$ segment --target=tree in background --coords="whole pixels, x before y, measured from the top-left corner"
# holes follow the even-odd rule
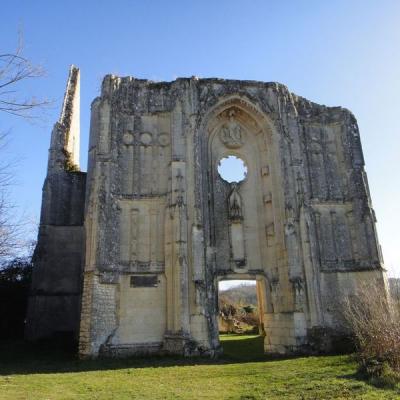
[[[14,171],[15,163],[6,159],[5,154],[9,135],[1,126],[0,135],[0,338],[7,338],[23,337],[24,323],[32,273],[32,265],[31,261],[32,247],[27,251],[28,244],[23,236],[26,236],[27,223],[18,221],[15,204],[10,200],[10,187],[14,182]],[[22,35],[19,35],[18,45],[15,51],[10,53],[0,53],[0,115],[8,114],[17,118],[32,121],[42,115],[45,107],[51,103],[47,100],[39,99],[34,96],[27,95],[27,88],[31,80],[43,77],[45,72],[41,66],[32,64],[30,60],[23,55]],[[21,258],[20,254],[29,254]]]
[[[23,46],[21,34],[17,48],[14,53],[6,53],[0,54],[0,112],[11,114],[17,117],[28,118],[37,118],[37,111],[42,109],[49,104],[49,100],[38,99],[34,96],[27,96],[24,87],[28,80],[36,79],[45,76],[45,71],[42,66],[32,64],[29,59],[23,56]]]
[[[19,35],[18,45],[15,51],[11,53],[0,53],[0,114],[5,113],[20,118],[31,120],[38,117],[50,102],[46,100],[27,95],[26,87],[29,80],[40,78],[44,76],[45,72],[41,66],[32,64],[30,60],[23,55],[22,35]],[[21,236],[24,226],[15,219],[15,205],[11,202],[9,192],[10,186],[13,182],[14,175],[12,162],[8,162],[3,154],[7,145],[8,133],[0,130],[0,265],[16,253],[21,248]]]
[[[11,338],[19,338],[23,337],[24,331],[26,310],[30,286],[32,270],[31,255],[23,258],[16,258],[0,266],[0,339]]]
[[[220,330],[224,331],[226,328],[228,332],[233,332],[240,333],[244,332],[249,333],[258,333],[260,323],[259,318],[256,290],[254,285],[241,285],[221,291],[218,298],[219,304]],[[220,325],[224,322],[224,326]]]

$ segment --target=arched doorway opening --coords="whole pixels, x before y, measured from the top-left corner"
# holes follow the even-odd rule
[[[264,355],[264,338],[265,334],[263,321],[264,307],[260,284],[262,280],[257,280],[253,277],[244,277],[243,279],[234,276],[232,279],[222,278],[218,281],[218,327],[219,339],[222,350],[225,357],[244,360],[249,360],[259,358]]]

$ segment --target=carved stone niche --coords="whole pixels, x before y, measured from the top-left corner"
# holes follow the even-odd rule
[[[240,148],[244,143],[245,137],[245,133],[243,127],[239,124],[235,118],[238,112],[238,111],[234,109],[230,109],[227,111],[227,115],[228,121],[220,127],[219,135],[220,139],[225,146],[232,149],[236,148]]]
[[[230,236],[230,243],[232,260],[236,268],[245,268],[246,264],[243,224],[243,210],[242,199],[239,190],[239,185],[234,181],[231,185],[231,190],[229,194],[227,203],[228,209]]]
[[[239,221],[243,219],[242,204],[242,199],[238,189],[238,185],[236,182],[232,182],[234,183],[231,183],[231,190],[228,199],[228,211],[229,219],[232,221]]]

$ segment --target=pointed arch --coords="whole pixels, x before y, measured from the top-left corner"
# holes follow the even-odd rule
[[[273,136],[277,136],[277,130],[274,125],[272,115],[268,116],[262,111],[262,109],[245,95],[230,95],[222,98],[213,106],[208,110],[202,118],[199,128],[199,132],[206,132],[210,134],[218,128],[218,122],[220,122],[220,116],[224,114],[227,110],[236,108],[248,116],[248,118],[254,123],[253,128],[256,134],[263,132],[267,135],[269,141],[272,142]]]

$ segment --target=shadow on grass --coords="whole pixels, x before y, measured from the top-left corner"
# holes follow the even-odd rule
[[[389,389],[393,390],[400,395],[400,383],[397,377],[397,380],[388,379],[384,376],[380,377],[369,376],[365,371],[363,371],[359,368],[357,371],[351,374],[347,374],[338,376],[338,378],[343,379],[360,382],[360,385],[366,383],[371,386],[375,388],[385,390]]]
[[[291,355],[266,355],[263,351],[263,337],[256,335],[231,334],[219,336],[224,353],[217,358],[203,357],[193,357],[187,358],[180,356],[150,356],[119,358],[102,358],[83,360],[79,360],[76,346],[64,340],[48,341],[36,343],[31,343],[23,341],[0,341],[0,375],[44,373],[59,373],[93,371],[126,369],[131,368],[156,368],[181,366],[239,364],[262,362],[269,362],[309,357],[303,354]]]
[[[391,383],[391,384],[379,379],[371,379],[365,374],[359,371],[352,374],[340,375],[339,374],[338,378],[343,379],[359,382],[361,387],[364,383],[376,389],[381,389],[379,390],[385,391],[389,389],[400,395],[400,384]],[[400,396],[395,398],[400,398],[400,397]]]
[[[264,362],[295,358],[294,356],[286,357],[267,356],[263,354],[262,337],[243,338],[238,336],[222,342],[224,354],[217,359],[202,357],[186,358],[177,356],[149,357],[132,357],[119,359],[101,358],[90,360],[79,360],[76,354],[76,348],[61,342],[43,342],[34,344],[23,341],[3,341],[0,345],[0,375],[28,374],[39,373],[61,373],[91,371],[112,370],[131,368],[153,368],[177,366],[211,365],[254,362]]]
[[[11,342],[1,344],[0,349],[0,375],[28,374],[41,373],[62,373],[92,371],[113,370],[130,368],[163,367],[182,365],[196,365],[196,360],[174,357],[132,357],[119,359],[107,358],[103,358],[80,360],[74,351],[62,344],[45,342],[33,344],[21,341],[15,342]],[[203,361],[201,358],[198,363]]]
[[[236,334],[231,334],[227,335],[221,335],[220,339],[223,350],[223,357],[226,359],[238,361],[242,362],[247,361],[263,361],[277,359],[277,356],[265,355],[264,352],[264,337],[256,335],[249,336]]]

